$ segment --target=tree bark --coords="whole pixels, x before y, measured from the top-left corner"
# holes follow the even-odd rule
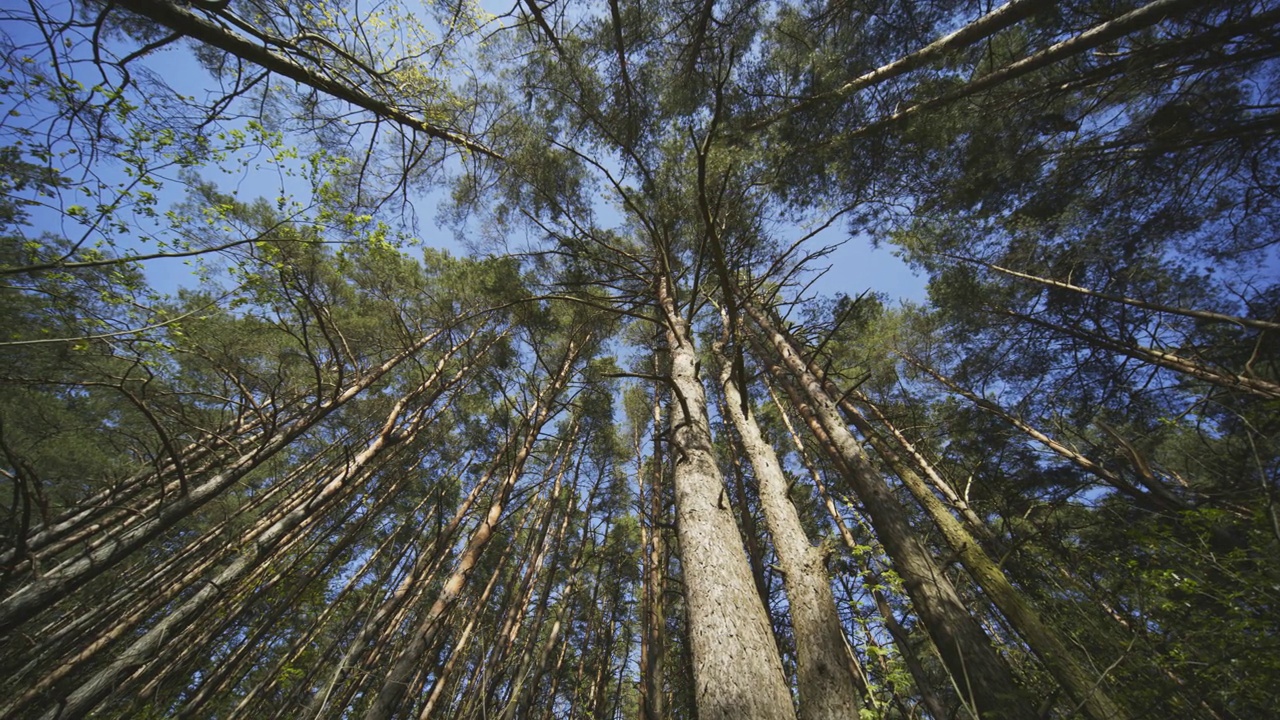
[[[795,507],[788,498],[788,483],[773,447],[765,440],[747,401],[732,375],[732,366],[720,352],[721,375],[720,380],[725,399],[724,405],[754,471],[759,497],[783,579],[793,627],[797,659],[797,676],[799,696],[799,717],[803,720],[817,720],[856,717],[859,709],[855,678],[850,673],[850,657],[825,565],[826,552],[810,543]]]
[[[658,277],[658,299],[670,351],[672,391],[674,395],[672,441],[677,530],[681,553],[697,709],[700,720],[737,720],[741,718],[795,718],[795,711],[769,621],[757,592],[713,449],[704,390],[699,377],[700,366],[686,321],[677,310],[670,277]]]

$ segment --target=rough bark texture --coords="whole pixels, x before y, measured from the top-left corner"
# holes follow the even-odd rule
[[[682,316],[677,311],[666,280],[659,283],[659,299],[667,329],[673,389],[673,436],[675,501],[695,687],[695,700],[700,720],[796,718],[794,708],[768,618],[757,593],[721,473],[713,453],[704,390],[698,376],[699,365],[690,334]]]
[[[851,660],[825,566],[824,550],[810,544],[797,511],[788,496],[788,483],[773,447],[765,440],[755,419],[731,375],[730,366],[721,358],[724,369],[721,375],[727,413],[736,429],[757,481],[759,498],[784,580],[796,646],[799,699],[799,715],[802,720],[842,719],[858,716],[858,700],[854,676],[851,672]]]

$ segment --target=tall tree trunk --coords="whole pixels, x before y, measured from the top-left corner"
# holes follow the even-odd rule
[[[559,408],[557,399],[569,379],[571,371],[582,351],[584,340],[575,338],[570,340],[554,377],[549,378],[547,387],[541,392],[522,427],[524,442],[515,456],[505,479],[496,491],[488,512],[469,540],[453,571],[430,608],[420,620],[410,639],[410,644],[398,656],[364,716],[366,720],[387,720],[402,710],[402,705],[418,663],[426,649],[433,643],[446,612],[451,609],[468,584],[473,571],[483,552],[492,538],[507,502],[539,438],[542,428]]]
[[[673,426],[674,478],[677,530],[680,544],[697,708],[700,720],[736,720],[740,718],[795,718],[795,713],[771,627],[755,586],[720,470],[714,456],[704,390],[699,377],[700,365],[686,321],[677,309],[670,277],[664,275],[657,280],[658,301],[670,351],[673,400]]]
[[[1095,720],[1121,719],[1127,716],[1102,688],[1102,679],[1090,673],[1054,629],[1045,623],[1036,609],[1015,589],[997,563],[988,555],[979,539],[956,518],[933,493],[925,481],[895,449],[849,401],[839,403],[849,419],[879,456],[899,478],[940,530],[944,539],[968,572],[1054,677],[1078,706]],[[934,478],[933,485],[955,500],[973,524],[982,531],[984,539],[992,539],[986,527],[907,440],[864,395],[860,400],[869,407],[923,470]],[[807,367],[833,395],[844,396],[811,361]]]
[[[0,602],[0,634],[6,633],[67,596],[73,591],[112,567],[224,491],[349,401],[356,397],[426,345],[430,338],[424,338],[415,343],[410,349],[391,358],[359,378],[343,391],[316,405],[277,433],[272,440],[243,455],[223,471],[159,508],[147,518],[128,530],[107,538],[94,549],[68,562],[21,588]]]
[[[317,654],[318,659],[309,670],[303,682],[299,683],[298,695],[308,695],[301,688],[310,688],[321,682],[322,670],[342,658],[338,653],[339,645],[349,638],[359,618],[376,605],[377,596],[371,594],[352,605],[343,601],[349,598],[378,562],[384,561],[395,548],[408,539],[415,530],[420,531],[420,526],[405,523],[398,532],[390,534],[369,556],[316,621],[310,631],[295,638],[290,652],[281,657],[268,675],[270,681],[258,683],[238,701],[228,717],[233,719],[250,707],[255,707],[259,696],[279,687],[279,681],[285,668],[300,664],[300,657],[309,651],[315,653],[316,637],[332,622],[337,621],[337,629]],[[225,677],[219,682],[205,684],[181,710],[180,718],[198,717],[204,702],[226,695],[234,680]],[[392,584],[396,563],[388,562],[385,569],[375,574],[373,579],[374,587],[384,587]],[[439,499],[427,494],[409,515],[415,516],[426,507]],[[305,707],[306,700],[299,698],[293,701],[293,708]],[[349,618],[340,619],[343,613],[350,613]],[[312,717],[308,713],[298,717]]]
[[[1101,677],[1089,672],[1054,629],[1044,622],[1039,612],[1015,589],[999,566],[984,550],[981,544],[933,493],[923,480],[870,425],[861,415],[854,413],[849,417],[876,452],[900,479],[937,526],[946,542],[970,575],[1045,666],[1051,676],[1061,684],[1071,698],[1094,720],[1121,720],[1128,717],[1103,689]]]
[[[664,600],[667,559],[662,526],[664,522],[663,482],[665,466],[663,450],[663,414],[659,388],[655,388],[652,399],[652,417],[651,440],[653,447],[651,479],[647,487],[648,522],[641,525],[643,539],[647,537],[647,543],[641,543],[644,555],[642,640],[641,651],[641,683],[640,703],[642,720],[661,720],[664,716],[665,698],[664,689],[665,621]],[[660,376],[659,357],[655,351],[654,360],[654,374]],[[646,496],[643,485],[644,468],[638,468],[637,477],[642,479],[641,498]],[[638,463],[641,455],[638,445],[635,449]]]
[[[741,519],[742,536],[756,589],[767,614],[769,613],[771,592],[766,570],[766,561],[761,541],[762,537],[761,531],[751,507],[744,477],[744,470],[741,458],[736,456],[729,459],[731,465],[732,481],[728,486],[730,504],[739,510],[738,515]]]
[[[917,693],[925,706],[934,717],[946,717],[945,704],[930,685],[916,651],[911,645],[907,633],[902,629],[883,594],[878,588],[884,585],[868,564],[866,571],[871,575],[871,592],[883,619],[884,624],[895,644],[915,684]],[[838,510],[820,474],[809,459],[805,447],[774,390],[766,381],[766,386],[783,422],[787,429],[800,456],[800,460],[810,474],[832,521],[849,551],[855,555],[858,551],[858,544]],[[859,669],[854,673],[860,677],[864,673]],[[864,694],[869,698],[869,689],[863,689]],[[820,441],[826,443],[825,433]]]
[[[889,432],[899,447],[922,472],[932,486],[945,498],[947,503],[959,514],[972,533],[989,546],[993,545],[997,539],[991,529],[976,513],[965,498],[956,491],[954,486],[939,474],[924,455],[871,400],[861,393],[854,393],[858,400],[868,410],[879,425]],[[849,416],[859,416],[849,399],[841,401],[841,406]]]
[[[845,139],[862,136],[872,131],[906,119],[929,110],[936,109],[1004,84],[1075,55],[1114,41],[1128,34],[1156,24],[1174,14],[1197,6],[1195,0],[1154,0],[1112,19],[1100,23],[1076,35],[968,81],[959,87],[901,109],[845,134]]]
[[[753,130],[772,123],[781,118],[812,106],[819,101],[848,96],[901,76],[944,56],[979,42],[1045,8],[1049,4],[1043,0],[1013,0],[995,9],[955,31],[932,42],[928,45],[850,80],[834,89],[807,97],[782,111],[750,126]]]
[[[503,555],[496,564],[489,580],[474,604],[475,612],[472,613],[454,645],[449,651],[448,656],[428,692],[420,717],[424,720],[430,717],[451,677],[453,671],[467,647],[470,638],[482,616],[481,611],[488,601],[510,558],[510,555]]]
[[[394,590],[370,613],[346,649],[324,686],[324,691],[314,695],[301,717],[307,720],[317,720],[324,717],[324,707],[331,700],[341,700],[334,697],[334,691],[342,682],[344,674],[360,665],[358,658],[372,642],[376,646],[376,640],[389,620],[401,612],[428,587],[430,579],[443,563],[447,561],[448,554],[443,549],[452,546],[464,521],[483,492],[487,491],[498,469],[497,459],[457,507],[448,523],[438,528],[436,533],[418,553],[417,559],[394,586]],[[505,455],[508,442],[497,455]],[[350,693],[344,692],[338,696],[344,696]]]
[[[43,716],[45,720],[82,717],[115,689],[126,674],[132,674],[151,660],[189,621],[222,595],[225,588],[232,587],[248,571],[258,566],[263,556],[277,543],[325,504],[327,500],[353,483],[364,478],[370,463],[387,448],[402,442],[415,431],[423,413],[418,411],[407,429],[397,428],[408,401],[416,396],[416,391],[396,404],[379,433],[367,447],[349,461],[345,470],[325,484],[311,501],[296,508],[242,547],[240,556],[199,591],[165,616],[160,622],[135,642],[115,661],[95,674]],[[425,390],[438,377],[434,376],[419,390]]]
[[[1139,361],[1207,382],[1221,388],[1234,391],[1242,391],[1264,399],[1280,400],[1280,384],[1252,376],[1247,365],[1244,372],[1238,373],[1220,371],[1203,363],[1152,347],[1143,347],[1133,343],[1113,339],[1096,332],[1092,332],[1048,322],[1026,314],[1000,309],[999,314],[1032,324],[1081,341],[1095,347],[1106,349]]]
[[[975,264],[1006,275],[1056,289],[1066,290],[1084,297],[1094,298],[1154,311],[1260,330],[1280,330],[1280,323],[1258,318],[1245,317],[1209,311],[1167,305],[1119,295],[1096,291],[1066,282],[1021,272],[976,259],[943,253],[938,253],[949,258]]]
[[[567,639],[560,643],[560,650],[555,664],[551,671],[551,679],[549,688],[546,696],[544,713],[542,715],[543,720],[550,720],[554,715],[556,704],[556,698],[559,691],[559,686],[563,676],[564,660],[571,643]],[[532,717],[531,713],[526,717]]]
[[[788,483],[773,447],[765,440],[743,391],[739,389],[728,360],[720,352],[721,380],[728,415],[736,429],[757,481],[759,498],[783,577],[795,640],[799,699],[799,717],[803,720],[840,719],[857,716],[859,707],[855,679],[850,672],[849,653],[825,565],[826,551],[810,543],[795,507],[788,498]]]
[[[579,570],[589,544],[585,541],[591,519],[583,517],[583,539],[567,571],[567,577],[560,598],[561,607],[555,618],[546,640],[539,643],[539,637],[557,574],[557,567],[548,567],[533,619],[529,626],[529,637],[524,645],[516,676],[512,682],[509,697],[501,715],[502,720],[527,716],[531,693],[536,689],[551,650],[556,644],[577,586]],[[565,513],[553,544],[558,547],[565,537],[575,510],[571,505],[565,509]],[[590,506],[594,497],[594,490],[585,505]],[[538,646],[537,659],[533,657]]]

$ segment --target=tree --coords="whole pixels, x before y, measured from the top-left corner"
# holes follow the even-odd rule
[[[807,718],[847,717],[858,712],[861,674],[847,648],[830,583],[826,573],[824,548],[812,546],[796,509],[788,497],[788,483],[775,451],[765,439],[743,391],[721,344],[717,349],[717,362],[720,366],[720,387],[724,395],[723,413],[728,415],[738,434],[743,453],[748,457],[758,486],[758,494],[785,586],[795,637],[800,716]]]

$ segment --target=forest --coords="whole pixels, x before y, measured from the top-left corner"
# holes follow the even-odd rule
[[[1254,720],[1280,714],[1280,2],[1246,0],[419,0],[11,0],[0,12],[0,719],[461,719]],[[890,252],[917,275],[919,294],[851,272]]]

